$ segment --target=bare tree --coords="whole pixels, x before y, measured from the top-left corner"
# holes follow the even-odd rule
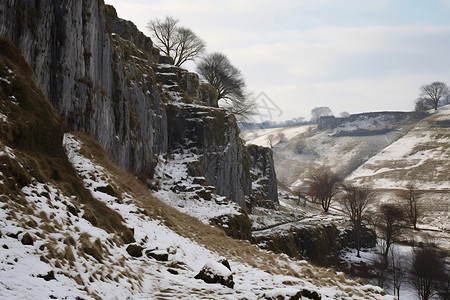
[[[401,286],[405,280],[406,279],[407,263],[406,258],[401,256],[399,252],[394,249],[396,248],[392,247],[391,250],[391,254],[390,265],[389,267],[393,285],[394,291],[394,296],[397,295],[397,299],[400,300],[400,290]]]
[[[421,216],[422,212],[419,207],[421,193],[416,188],[413,183],[408,183],[405,190],[398,192],[399,197],[404,200],[404,203],[407,217],[413,226],[414,230],[418,230],[417,225],[418,218]]]
[[[333,114],[330,108],[328,107],[316,107],[311,110],[311,121],[315,122],[313,123],[318,123],[321,116],[332,116]]]
[[[444,270],[444,263],[434,246],[427,244],[422,248],[416,249],[414,253],[411,272],[413,276],[413,284],[420,300],[427,300],[432,298],[437,291],[438,285]]]
[[[348,111],[344,111],[339,114],[341,118],[349,118],[350,117],[350,113],[346,112]]]
[[[415,102],[415,111],[423,111],[428,110],[433,108],[433,104],[428,102],[427,100],[420,98],[418,98]]]
[[[275,136],[272,134],[271,133],[268,137],[269,147],[271,149],[273,149],[275,143],[274,139],[275,141]]]
[[[155,46],[165,55],[172,58],[175,66],[180,66],[185,62],[189,60],[193,60],[205,51],[206,47],[205,43],[191,30],[187,28],[177,26],[178,20],[172,17],[168,16],[164,20],[157,19],[148,22],[147,27],[150,31],[155,42]]]
[[[376,220],[376,224],[381,232],[381,236],[384,240],[384,246],[382,250],[382,254],[385,266],[389,265],[388,264],[388,259],[389,251],[391,246],[398,238],[402,234],[405,217],[403,209],[397,204],[385,203],[380,206],[377,216]]]
[[[441,99],[445,99],[449,93],[450,92],[449,88],[446,84],[442,82],[437,81],[430,84],[425,84],[420,87],[420,98],[418,99],[424,99],[424,100],[432,102],[435,110],[437,109],[438,103]]]
[[[286,137],[284,133],[285,132],[279,131],[277,134],[277,136],[279,140],[280,143],[282,143],[286,141]]]
[[[256,107],[255,101],[246,90],[246,86],[244,78],[240,71],[232,65],[228,58],[223,53],[213,53],[205,56],[197,65],[197,71],[203,78],[217,90],[218,100],[222,99],[229,104],[225,106],[230,112],[236,115],[239,120],[244,120],[249,116],[255,113]]]
[[[333,198],[337,193],[339,184],[341,181],[341,177],[334,173],[327,167],[323,167],[313,171],[308,180],[309,186],[308,195],[314,198],[320,199],[322,207],[326,213],[328,211],[330,206]]]
[[[441,300],[446,300],[450,299],[450,269],[448,263],[441,274],[441,278],[438,283],[438,294]]]
[[[180,66],[185,62],[189,60],[193,60],[205,51],[206,47],[205,43],[191,30],[187,28],[179,27],[177,31],[175,38],[175,45],[176,45],[173,58],[175,66]]]
[[[365,219],[368,206],[373,198],[373,192],[369,189],[365,187],[360,188],[350,184],[351,185],[343,185],[343,189],[344,193],[341,199],[343,205],[344,211],[349,218],[352,224],[353,233],[355,238],[357,253],[357,257],[360,257],[361,240],[361,236],[363,224],[364,219]]]

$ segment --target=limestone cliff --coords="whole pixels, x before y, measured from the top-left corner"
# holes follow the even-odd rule
[[[201,83],[197,75],[160,62],[167,62],[167,58],[160,57],[151,40],[138,30],[133,23],[118,18],[114,8],[104,5],[102,1],[72,0],[42,0],[38,1],[16,0],[0,1],[0,37],[8,39],[17,45],[34,71],[35,80],[63,119],[67,130],[86,132],[97,140],[119,165],[137,174],[152,176],[157,160],[155,156],[185,147],[192,149],[186,139],[199,142],[195,150],[201,152],[203,169],[206,177],[216,188],[218,193],[225,196],[242,205],[251,193],[251,181],[249,169],[249,155],[238,136],[238,129],[234,118],[217,107],[217,96],[210,86]],[[190,114],[198,114],[197,121],[189,121]]]
[[[278,203],[277,187],[277,183],[272,150],[269,148],[256,145],[248,145],[247,149],[250,155],[250,169],[252,177],[252,189],[253,191],[252,196],[253,204],[261,206],[267,206],[270,208],[274,203]]]

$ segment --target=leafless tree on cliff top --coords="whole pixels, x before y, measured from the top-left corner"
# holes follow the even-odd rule
[[[442,82],[437,81],[430,84],[425,84],[421,86],[420,91],[421,91],[419,100],[420,99],[422,99],[427,101],[432,102],[435,110],[437,109],[438,103],[440,100],[445,99],[450,92],[449,88],[446,84]]]
[[[235,67],[231,63],[225,55],[221,53],[213,53],[205,56],[197,65],[197,71],[203,78],[205,80],[215,88],[218,96],[218,100],[222,99],[226,103],[225,107],[241,121],[245,120],[249,116],[255,113],[256,105],[251,94],[246,91],[246,84],[242,73]]]
[[[177,26],[178,20],[172,17],[168,16],[164,20],[156,19],[148,22],[147,26],[151,33],[156,47],[164,54],[172,58],[175,66],[180,66],[185,62],[189,60],[193,60],[205,51],[206,47],[205,43],[191,30],[187,28]]]

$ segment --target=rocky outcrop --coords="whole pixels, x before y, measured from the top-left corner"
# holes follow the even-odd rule
[[[248,145],[246,147],[250,156],[250,166],[252,181],[252,201],[254,205],[266,206],[270,206],[278,202],[278,192],[276,175],[274,166],[273,153],[270,148],[256,145]]]
[[[169,146],[171,151],[175,151],[185,149],[189,149],[200,155],[201,169],[198,173],[203,173],[210,183],[215,186],[217,193],[235,201],[243,207],[245,204],[245,196],[249,196],[251,192],[251,182],[249,170],[249,156],[242,142],[239,137],[239,131],[234,116],[227,114],[221,109],[202,106],[193,104],[179,103],[167,105],[167,111],[169,122]]]
[[[200,82],[198,75],[176,67],[158,63],[162,60],[151,40],[138,30],[133,23],[118,18],[114,8],[106,5],[101,1],[71,0],[58,1],[54,0],[28,1],[22,0],[0,2],[0,36],[15,42],[34,71],[36,81],[62,118],[67,130],[84,132],[95,138],[119,165],[141,176],[152,177],[157,161],[156,156],[165,152],[194,148],[201,156],[202,174],[216,188],[216,192],[244,206],[251,189],[248,153],[239,137],[235,118],[218,108],[216,91],[210,85]]]
[[[332,223],[324,224],[326,223],[319,224],[317,221],[309,220],[308,224],[287,226],[280,230],[270,230],[254,231],[253,236],[252,243],[257,244],[262,248],[278,253],[283,253],[295,258],[307,259],[317,264],[325,266],[335,262],[341,250],[345,248],[351,248],[355,246],[354,237],[351,229],[338,226]],[[376,234],[372,229],[364,228],[362,232],[362,238],[361,247],[374,247],[376,244]]]
[[[109,5],[105,5],[104,10],[107,22],[107,26],[110,32],[114,33],[118,35],[123,39],[127,40],[134,44],[137,48],[149,55],[152,63],[158,63],[160,59],[160,55],[159,50],[153,47],[153,43],[151,39],[143,34],[141,31],[139,31],[135,24],[130,21],[125,20],[118,17],[116,10],[113,6]]]

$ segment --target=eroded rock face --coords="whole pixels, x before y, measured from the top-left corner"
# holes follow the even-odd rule
[[[216,187],[216,191],[219,195],[223,195],[243,206],[245,205],[245,197],[251,194],[251,182],[249,170],[249,155],[239,137],[239,131],[234,117],[225,113],[222,109],[201,106],[193,104],[187,104],[179,103],[168,105],[167,109],[168,119],[170,120],[169,129],[169,146],[172,151],[183,149],[189,149],[201,155],[201,166],[202,172],[211,184]]]
[[[273,203],[278,203],[278,190],[272,150],[269,148],[256,145],[248,145],[246,147],[250,156],[250,168],[252,180],[252,199],[255,205],[267,206],[267,200],[269,200]]]
[[[83,131],[94,137],[114,159],[119,165],[137,173],[146,172],[154,167],[153,156],[167,148],[166,120],[164,107],[153,78],[152,69],[143,70],[137,67],[136,59],[129,54],[127,60],[127,48],[120,47],[120,37],[110,35],[105,17],[103,4],[96,1],[54,1],[50,0],[36,1],[1,1],[0,9],[3,13],[0,23],[0,36],[7,38],[17,44],[35,72],[36,81],[62,117],[68,130]],[[152,62],[158,59],[150,41],[137,34],[129,34],[144,50],[139,58]],[[118,31],[131,32],[124,27],[132,27],[129,22],[113,27]]]

